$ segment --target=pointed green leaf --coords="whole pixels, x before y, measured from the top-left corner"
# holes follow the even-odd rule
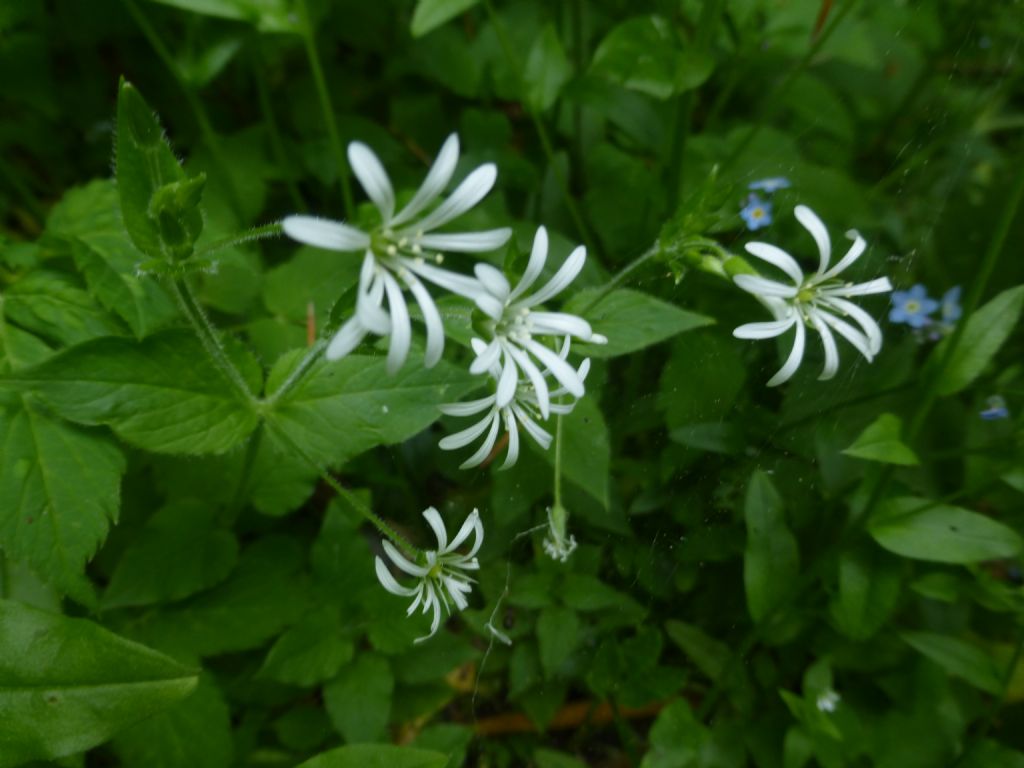
[[[983,691],[997,695],[1003,692],[1002,673],[994,658],[977,646],[959,638],[936,633],[924,632],[905,632],[900,635],[907,643],[951,674],[960,677]]]
[[[781,499],[767,475],[756,470],[749,483],[744,509],[747,531],[747,543],[744,561],[744,579],[749,611],[754,621],[761,621],[786,600],[793,591],[799,570],[799,555],[796,539],[787,527]]]
[[[32,760],[50,760],[85,751],[109,739],[118,731],[184,698],[197,686],[197,674],[161,654],[116,635],[90,621],[52,614],[6,600],[0,603],[0,768],[10,768]]]
[[[543,112],[553,106],[562,88],[571,77],[572,69],[554,25],[549,23],[544,28],[533,44],[527,57],[524,72],[525,90],[524,101],[534,110]]]
[[[901,585],[899,561],[891,555],[865,541],[865,546],[855,547],[843,552],[839,559],[839,590],[830,607],[832,616],[839,631],[855,640],[866,640],[878,631],[890,616],[899,598]]]
[[[28,274],[6,289],[3,295],[3,310],[6,317],[26,330],[52,342],[74,344],[103,336],[123,334],[125,329],[89,296],[72,278],[60,273],[40,270]]]
[[[418,0],[411,22],[411,33],[413,37],[421,37],[477,4],[480,0]]]
[[[846,455],[878,462],[909,466],[916,466],[919,462],[913,451],[900,440],[902,422],[896,415],[886,413],[881,415],[862,432],[850,447],[842,451]]]
[[[321,607],[307,615],[278,638],[268,653],[260,672],[260,676],[288,684],[308,687],[319,684],[335,676],[342,665],[350,661],[354,652],[353,640],[345,634],[340,617],[336,609],[329,607]]]
[[[363,653],[341,671],[339,675],[324,687],[324,698],[328,713],[336,730],[350,743],[381,740],[390,716],[394,677],[387,660],[383,657],[370,653]]]

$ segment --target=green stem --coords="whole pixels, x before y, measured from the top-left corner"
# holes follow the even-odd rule
[[[217,331],[213,326],[194,294],[186,278],[182,277],[169,282],[172,291],[186,317],[192,325],[211,361],[240,396],[242,401],[254,408],[260,403],[253,395],[238,369],[230,359]]]
[[[305,355],[285,381],[272,393],[265,400],[265,407],[270,408],[288,393],[305,375],[313,364],[317,361],[327,345],[325,341],[319,339],[310,347]]]
[[[296,211],[304,212],[308,209],[295,181],[295,177],[291,170],[292,165],[289,161],[274,112],[272,106],[264,75],[265,68],[262,55],[258,48],[259,42],[258,37],[252,45],[256,46],[250,58],[251,67],[256,85],[261,111],[265,120],[272,149],[279,167],[284,170],[284,182],[290,198]]]
[[[556,418],[555,450],[554,453],[554,486],[553,491],[555,508],[564,508],[562,502],[562,491],[563,423],[564,418],[562,414],[558,414]],[[564,525],[562,533],[564,534]]]
[[[606,283],[598,291],[577,313],[582,316],[591,310],[613,290],[625,280],[625,278],[659,253],[659,249],[656,243],[638,257],[621,269]]]
[[[332,151],[335,157],[342,189],[343,200],[346,217],[350,219],[354,216],[354,202],[351,185],[349,168],[340,137],[317,47],[307,0],[296,0],[296,7],[301,20],[301,31],[320,106],[325,122]]]
[[[254,227],[244,231],[221,238],[196,249],[194,256],[205,256],[221,250],[250,242],[277,236],[283,234],[282,222],[274,222],[270,224]]]
[[[218,173],[222,176],[231,208],[240,221],[244,219],[244,210],[220,140],[213,128],[202,102],[198,97],[174,58],[155,29],[138,7],[134,0],[121,0],[149,43],[171,74],[186,98],[204,141],[209,149]]]

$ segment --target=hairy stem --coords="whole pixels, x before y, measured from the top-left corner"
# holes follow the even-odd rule
[[[261,239],[265,239],[281,235],[283,231],[281,222],[274,222],[270,224],[254,227],[244,231],[227,236],[202,246],[195,251],[195,256],[205,256],[225,249]]]
[[[319,358],[326,348],[327,344],[322,340],[317,340],[308,350],[305,355],[285,381],[272,393],[265,399],[265,406],[271,407],[295,387]]]

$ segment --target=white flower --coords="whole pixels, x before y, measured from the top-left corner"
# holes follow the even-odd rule
[[[816,706],[819,711],[830,713],[835,711],[841,699],[840,695],[835,691],[830,689],[821,693],[816,700]]]
[[[442,606],[447,614],[452,614],[451,602],[458,611],[468,606],[467,597],[476,581],[464,572],[480,569],[476,555],[483,541],[483,527],[476,509],[469,515],[453,540],[449,544],[443,520],[435,508],[429,507],[423,514],[438,540],[438,549],[424,552],[425,562],[421,564],[411,562],[390,541],[384,540],[382,544],[386,554],[398,569],[419,580],[415,587],[404,587],[394,577],[380,556],[374,558],[377,577],[385,589],[395,595],[415,598],[407,610],[409,616],[419,607],[423,614],[433,611],[431,629],[428,635],[415,639],[416,643],[427,640],[436,633],[440,625]],[[473,545],[467,554],[459,554],[454,551],[467,540],[471,533],[475,534]]]
[[[546,450],[552,442],[553,437],[536,422],[546,420],[546,415],[541,412],[541,397],[531,381],[517,381],[511,400],[504,405],[500,405],[498,390],[484,398],[467,402],[441,405],[440,410],[447,415],[464,417],[484,413],[483,417],[470,427],[442,439],[438,446],[443,450],[457,450],[470,444],[486,432],[486,436],[476,452],[459,466],[463,469],[479,466],[493,451],[502,425],[508,435],[508,450],[505,460],[499,469],[508,469],[516,463],[520,451],[519,429],[520,425],[537,444]],[[575,403],[549,402],[571,393],[563,385],[551,390],[545,379],[553,373],[549,368],[539,374],[544,381],[543,400],[548,413],[567,414],[573,410]],[[572,369],[573,375],[582,385],[589,371],[590,361],[586,358],[577,369]],[[564,366],[571,342],[567,337],[561,351],[556,357]],[[491,369],[492,377],[501,385],[499,378],[502,372],[498,363],[494,362]],[[483,353],[485,343],[478,339],[473,339],[472,344],[478,355]]]
[[[747,339],[774,338],[795,327],[795,340],[788,358],[782,367],[768,382],[768,386],[775,386],[788,380],[801,364],[806,345],[806,328],[810,327],[820,335],[825,352],[825,364],[819,380],[831,379],[838,370],[839,354],[833,331],[848,340],[870,363],[881,348],[882,334],[879,325],[869,314],[848,299],[852,297],[892,291],[892,284],[885,277],[858,284],[843,282],[837,276],[856,261],[866,249],[866,241],[854,230],[846,233],[853,242],[848,252],[830,269],[831,245],[827,229],[816,214],[807,206],[797,205],[795,215],[816,241],[820,256],[818,269],[807,277],[792,256],[776,246],[761,242],[749,242],[745,247],[748,252],[782,270],[793,282],[788,284],[745,273],[734,277],[736,285],[758,298],[775,316],[774,321],[743,324],[733,331],[735,337]],[[859,329],[845,319],[855,321]]]
[[[577,542],[574,535],[567,534],[565,530],[566,514],[564,510],[557,520],[553,508],[548,508],[548,531],[542,542],[543,549],[548,556],[557,561],[565,563],[577,548]]]
[[[520,370],[525,374],[534,389],[541,415],[546,419],[550,411],[550,392],[541,370],[544,365],[567,392],[577,398],[584,395],[583,383],[576,370],[537,337],[562,336],[597,343],[607,342],[604,337],[594,333],[588,322],[571,313],[539,311],[534,308],[555,297],[573,282],[585,263],[586,249],[582,246],[576,248],[544,287],[529,296],[525,295],[537,280],[547,260],[548,239],[545,227],[537,229],[526,271],[514,290],[503,274],[491,265],[479,262],[474,268],[480,287],[472,298],[489,319],[492,339],[478,348],[474,345],[477,356],[470,369],[475,375],[491,370],[499,363],[496,404],[499,409],[512,403],[519,383]]]
[[[425,280],[464,296],[473,296],[479,290],[475,279],[439,268],[443,256],[437,252],[431,257],[435,264],[428,263],[428,251],[487,252],[503,245],[512,233],[508,228],[462,233],[436,233],[438,229],[473,208],[492,188],[498,174],[493,163],[484,164],[470,173],[448,198],[427,211],[445,190],[455,170],[459,154],[459,139],[452,133],[445,142],[420,188],[402,209],[395,213],[395,196],[389,177],[374,152],[366,145],[355,141],[348,146],[348,156],[353,172],[380,214],[381,224],[369,232],[344,223],[303,215],[288,216],[282,222],[285,235],[305,244],[342,252],[361,251],[365,253],[358,288],[356,312],[331,339],[326,355],[329,360],[340,359],[353,350],[368,333],[391,336],[387,361],[390,373],[400,368],[408,355],[412,328],[404,292],[408,288],[421,309],[427,335],[424,362],[428,368],[440,359],[445,342],[442,320],[433,299],[421,281]]]

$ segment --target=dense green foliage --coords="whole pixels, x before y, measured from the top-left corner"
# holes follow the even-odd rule
[[[484,766],[695,768],[1024,767],[1024,601],[1021,566],[1024,525],[1024,139],[1024,7],[1019,2],[804,0],[92,0],[85,2],[0,1],[0,765],[121,766],[128,768],[430,768]],[[519,279],[538,224],[548,228],[553,272],[578,243],[587,245],[586,268],[557,302],[609,341],[574,344],[572,354],[592,360],[584,398],[547,425],[556,440],[547,451],[526,439],[515,467],[458,468],[467,456],[439,449],[438,439],[467,425],[438,406],[488,395],[486,381],[468,370],[482,315],[462,296],[438,298],[449,340],[439,364],[426,368],[417,305],[409,361],[389,375],[386,341],[369,335],[353,354],[331,361],[319,354],[356,305],[361,258],[281,238],[281,218],[300,212],[374,228],[380,219],[356,182],[344,146],[358,139],[379,154],[404,204],[449,133],[458,133],[464,157],[455,178],[488,161],[499,169],[494,191],[458,223],[467,230],[513,227],[508,245],[479,257]],[[885,343],[870,365],[841,337],[839,375],[816,381],[826,357],[809,316],[807,358],[789,382],[766,388],[791,345],[734,338],[732,328],[770,316],[732,277],[773,271],[743,252],[750,240],[775,243],[814,269],[814,243],[793,217],[798,203],[815,210],[843,252],[842,231],[857,229],[869,248],[844,279],[963,292],[916,326],[910,301],[874,294],[857,302],[881,324]],[[477,507],[486,533],[468,606],[420,644],[430,622],[383,588],[374,569],[382,534],[429,549],[434,539],[420,512],[433,505],[454,530]],[[561,560],[546,552],[554,534],[579,546]],[[450,253],[444,266],[470,275],[475,257]],[[785,188],[751,193],[750,183],[778,177]]]

